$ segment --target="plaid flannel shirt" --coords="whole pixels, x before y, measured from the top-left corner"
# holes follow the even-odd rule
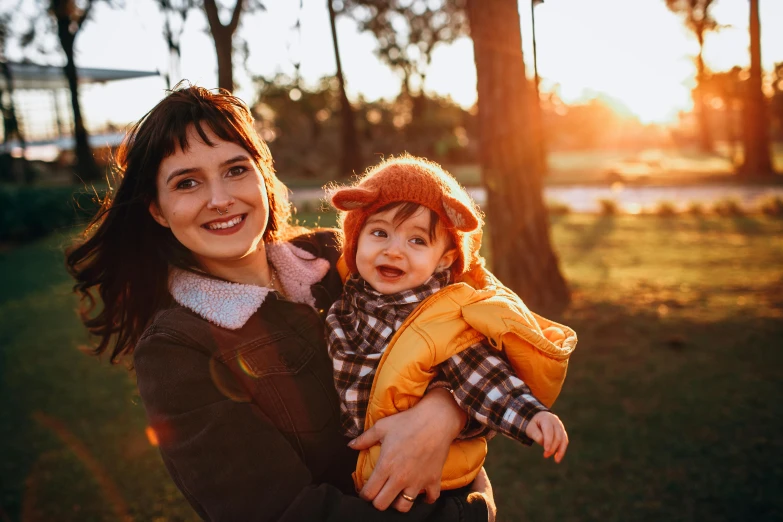
[[[356,437],[362,432],[373,381],[378,364],[393,335],[419,303],[449,284],[448,271],[435,274],[420,287],[389,295],[381,294],[356,275],[346,281],[342,298],[332,305],[326,320],[329,353],[333,361],[334,381],[341,403],[342,428],[347,436]],[[491,431],[497,431],[528,445],[533,443],[525,434],[525,428],[534,414],[549,410],[533,396],[524,382],[515,375],[510,365],[499,352],[480,342],[451,357],[440,365],[439,377],[430,386],[445,386],[450,388],[456,401],[472,421],[463,432],[462,437],[486,435]]]

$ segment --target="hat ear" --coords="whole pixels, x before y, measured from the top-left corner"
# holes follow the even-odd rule
[[[331,199],[333,206],[339,210],[346,211],[354,210],[366,207],[370,205],[377,200],[379,193],[377,189],[369,189],[357,187],[350,187],[337,190],[331,194]]]
[[[458,200],[449,196],[444,196],[442,201],[445,213],[449,218],[456,229],[462,232],[470,232],[478,228],[479,224],[477,217],[472,210],[468,208],[465,204]]]

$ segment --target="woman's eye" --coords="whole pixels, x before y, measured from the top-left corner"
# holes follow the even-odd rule
[[[195,180],[188,178],[177,183],[176,188],[176,189],[181,190],[189,189],[194,187],[198,184]]]
[[[230,168],[228,172],[229,176],[238,176],[246,172],[247,168],[243,166],[235,166],[231,168]]]
[[[376,229],[371,231],[371,235],[376,236],[374,237],[379,237],[383,238],[387,237],[387,235],[385,231],[380,229]]]

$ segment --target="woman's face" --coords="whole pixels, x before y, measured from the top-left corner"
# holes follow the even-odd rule
[[[179,242],[192,252],[205,268],[215,263],[223,263],[242,259],[257,252],[267,225],[269,206],[263,177],[248,151],[238,144],[221,140],[211,130],[207,124],[202,127],[214,147],[203,142],[193,125],[187,132],[188,148],[183,150],[177,146],[174,153],[163,160],[158,168],[157,183],[158,199],[149,206],[152,216],[159,224],[170,229]]]

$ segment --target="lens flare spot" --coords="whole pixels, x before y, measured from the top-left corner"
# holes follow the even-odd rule
[[[159,442],[157,434],[151,426],[146,426],[145,433],[150,444],[150,445],[155,447],[159,446]]]
[[[249,375],[253,375],[253,373],[247,363],[244,357],[240,355],[238,358],[238,364],[240,368],[245,374]]]

